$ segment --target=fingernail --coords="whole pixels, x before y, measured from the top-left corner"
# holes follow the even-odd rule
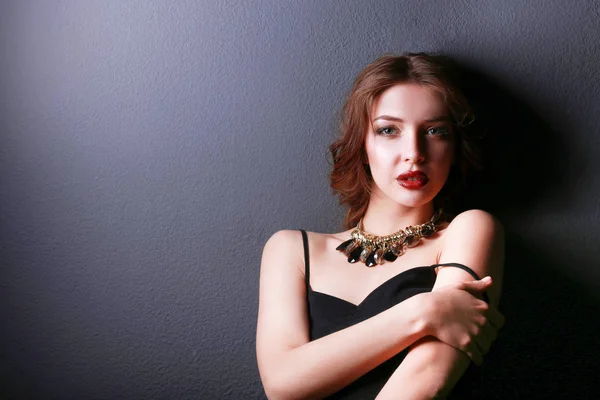
[[[491,277],[489,276],[487,276],[483,278],[482,281],[487,282],[491,281]]]

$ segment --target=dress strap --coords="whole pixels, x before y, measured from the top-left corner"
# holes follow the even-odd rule
[[[310,270],[309,257],[308,240],[306,231],[302,229],[300,229],[300,230],[302,234],[304,250],[305,268],[305,281],[307,290],[309,289],[310,285]]]
[[[432,267],[442,267],[446,266],[455,267],[462,269],[467,272],[476,280],[480,280],[480,279],[476,272],[475,272],[470,268],[462,264],[458,263],[444,263],[440,264],[433,264]],[[489,299],[486,292],[483,292],[483,298],[489,305]]]

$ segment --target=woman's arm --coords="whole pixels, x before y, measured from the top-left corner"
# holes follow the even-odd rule
[[[465,353],[429,335],[412,345],[406,357],[379,394],[378,399],[428,399],[444,397],[450,392],[467,368],[471,360]],[[499,303],[503,273],[504,251],[504,237],[502,225],[489,214],[480,210],[469,210],[456,217],[448,227],[445,233],[443,248],[439,263],[452,262],[460,263],[470,267],[481,277],[490,275],[494,281],[488,292],[491,308],[497,308]],[[438,291],[445,286],[454,282],[473,280],[472,276],[465,271],[452,267],[444,267],[439,270],[433,292]],[[487,344],[495,339],[496,328],[501,328],[502,323],[492,329],[484,329],[483,335],[488,337]],[[480,350],[483,356],[490,348],[484,344]]]
[[[303,270],[304,261],[299,231],[279,231],[270,238],[264,248],[261,269],[256,351],[259,369],[265,390],[269,398],[279,399],[290,398],[322,398],[339,390],[431,332],[429,324],[432,313],[431,293],[416,295],[381,313],[362,322],[319,339],[309,342],[305,284]],[[462,311],[470,309],[472,296],[454,296],[461,305],[450,318],[460,326],[459,333],[466,334],[461,322],[482,316],[476,313],[466,314]],[[472,290],[481,292],[489,285],[479,281],[472,285]]]

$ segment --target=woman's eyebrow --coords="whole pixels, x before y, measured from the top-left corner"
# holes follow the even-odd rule
[[[373,119],[373,122],[382,119],[396,121],[400,122],[404,122],[404,120],[400,118],[387,115],[382,115]]]
[[[390,120],[404,123],[404,120],[400,118],[387,115],[382,115],[373,119],[373,122],[381,119],[386,120]],[[442,121],[446,122],[450,120],[448,116],[446,115],[443,115],[439,116],[435,116],[424,121],[427,122],[438,122]]]

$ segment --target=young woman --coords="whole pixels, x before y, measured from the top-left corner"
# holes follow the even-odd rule
[[[497,311],[502,277],[504,245],[502,227],[494,217],[482,210],[467,210],[452,218],[441,210],[452,198],[466,171],[476,163],[476,152],[468,131],[468,124],[472,119],[470,108],[454,81],[452,65],[445,57],[420,53],[381,57],[365,68],[356,79],[343,111],[341,137],[329,147],[334,160],[330,183],[348,209],[345,232],[326,234],[293,229],[275,232],[265,245],[262,256],[257,334],[257,360],[266,395],[272,399],[330,398],[425,399],[447,395],[472,361],[479,365],[504,322],[503,316]]]

